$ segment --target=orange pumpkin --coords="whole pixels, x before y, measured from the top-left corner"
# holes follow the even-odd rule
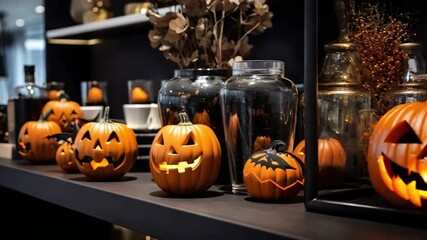
[[[249,194],[256,199],[276,201],[281,200],[286,200],[296,196],[303,188],[304,178],[304,165],[300,159],[291,153],[285,152],[285,142],[276,140],[271,145],[269,149],[256,152],[246,161],[243,171],[243,178],[245,186]]]
[[[203,112],[196,112],[194,115],[193,120],[193,124],[203,124],[209,127],[212,127],[212,124],[209,115],[206,111],[207,110],[203,110]]]
[[[52,111],[48,118],[49,121],[54,121],[61,126],[62,131],[67,132],[73,131],[74,124],[76,123],[76,120],[83,118],[83,113],[80,108],[80,106],[77,102],[68,100],[69,98],[67,94],[62,90],[59,91],[60,95],[59,100],[51,100],[44,105],[42,112],[46,112],[48,109],[52,109]]]
[[[78,172],[79,170],[76,163],[73,145],[71,142],[65,142],[60,145],[61,146],[57,149],[55,159],[58,166],[64,171],[69,173]]]
[[[134,131],[122,123],[112,122],[109,118],[109,107],[107,106],[104,111],[104,117],[98,122],[89,122],[82,126],[77,133],[74,142],[74,149],[77,166],[80,171],[89,178],[97,180],[110,180],[117,179],[123,176],[132,168],[136,161],[138,149],[136,138]]]
[[[86,101],[88,105],[103,105],[104,103],[104,95],[102,89],[96,86],[92,86],[88,91],[87,95],[87,99]]]
[[[55,122],[47,120],[47,116],[50,114],[51,110],[47,110],[44,114],[41,114],[39,121],[28,121],[24,123],[19,132],[18,139],[18,144],[17,148],[19,153],[22,158],[32,163],[36,164],[41,163],[48,163],[55,162],[55,155],[56,151],[59,146],[55,139],[49,138],[48,136],[59,133],[61,133],[61,129],[59,125]]]
[[[147,103],[149,99],[149,95],[148,94],[145,90],[138,86],[135,86],[131,91],[131,103],[138,104],[142,104]]]
[[[161,128],[155,137],[152,143],[149,156],[150,168],[153,178],[157,185],[164,191],[168,193],[181,195],[196,194],[203,192],[213,185],[217,178],[219,172],[221,161],[221,150],[219,142],[215,134],[211,128],[201,124],[192,124],[189,120],[188,116],[185,112],[179,113],[180,121],[179,125],[167,125]]]
[[[53,89],[48,91],[48,96],[49,100],[59,100],[60,96],[61,93],[57,90]]]
[[[427,102],[413,102],[395,106],[379,119],[373,130],[368,149],[368,169],[371,182],[378,194],[394,205],[409,207],[424,208],[427,206],[427,134],[426,126],[427,122]]]
[[[254,144],[254,152],[262,151],[263,150],[268,149],[272,142],[270,137],[266,136],[259,136],[255,139]]]
[[[318,166],[319,170],[318,179],[318,185],[324,187],[329,187],[338,185],[341,181],[343,176],[346,165],[347,159],[346,152],[340,141],[334,138],[327,137],[325,138],[318,138]],[[303,140],[294,148],[294,154],[298,157],[305,163],[305,140]]]

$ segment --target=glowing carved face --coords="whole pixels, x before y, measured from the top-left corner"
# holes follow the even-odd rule
[[[427,200],[427,132],[424,128],[427,114],[427,102],[403,104],[392,109],[383,116],[377,124],[372,135],[368,153],[368,164],[371,181],[377,192],[393,204],[400,205],[412,205],[418,207],[422,207],[425,200]]]
[[[122,177],[134,164],[136,160],[138,150],[137,145],[136,138],[132,130],[128,128],[125,124],[106,122],[101,123],[93,122],[89,122],[82,126],[75,139],[74,148],[77,165],[80,171],[88,177],[96,179],[112,179]]]

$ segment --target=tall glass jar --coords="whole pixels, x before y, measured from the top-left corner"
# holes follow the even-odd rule
[[[403,79],[402,83],[397,86],[389,91],[386,95],[387,103],[387,110],[397,105],[410,102],[421,101],[427,101],[427,86],[426,63],[425,59],[422,52],[423,48],[422,43],[409,42],[411,43],[404,43],[400,44],[400,48],[407,54],[406,70]]]
[[[193,124],[204,124],[212,128],[216,135],[222,147],[222,158],[220,171],[216,183],[219,184],[226,184],[230,182],[227,160],[223,127],[221,116],[221,110],[219,102],[219,90],[224,83],[231,75],[231,69],[179,69],[174,71],[174,77],[164,83],[159,91],[158,98],[158,105],[161,117],[161,121],[163,126],[171,124],[179,124],[178,112],[186,111],[190,119]]]
[[[220,99],[224,129],[233,194],[245,194],[246,190],[243,180],[243,168],[246,161],[254,152],[268,148],[271,143],[275,140],[281,140],[285,142],[287,151],[292,151],[294,141],[297,111],[298,95],[297,89],[292,81],[284,77],[284,62],[280,61],[259,61],[247,61],[235,62],[233,65],[233,75],[223,86],[220,91]]]
[[[322,134],[338,140],[344,148],[346,153],[347,157],[343,181],[353,183],[364,183],[368,176],[365,158],[366,146],[362,145],[366,142],[363,135],[364,129],[360,129],[360,120],[364,117],[366,112],[373,113],[372,111],[368,111],[371,107],[371,96],[370,92],[362,87],[362,79],[365,74],[360,55],[356,49],[356,45],[352,43],[332,43],[325,46],[326,54],[319,78],[318,88],[319,110],[322,109],[322,104],[327,104],[328,110],[324,117],[328,119],[321,119],[319,129],[322,129]]]

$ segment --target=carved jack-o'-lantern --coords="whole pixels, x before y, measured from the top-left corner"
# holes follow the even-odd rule
[[[136,161],[138,149],[136,137],[132,129],[121,123],[113,122],[109,119],[109,109],[108,105],[105,109],[103,118],[98,122],[91,122],[87,123],[80,128],[75,138],[74,145],[74,149],[77,166],[82,173],[88,177],[97,180],[107,180],[120,178],[126,174],[132,167]]]
[[[24,123],[20,130],[18,137],[18,144],[17,148],[20,155],[23,159],[27,160],[31,163],[49,163],[55,161],[55,155],[56,151],[59,146],[55,140],[48,137],[53,134],[61,133],[61,129],[59,125],[55,122],[51,121],[47,121],[47,116],[50,114],[51,110],[47,110],[44,114],[41,114],[39,121],[29,121]]]
[[[52,109],[52,113],[48,116],[48,120],[57,122],[61,127],[62,131],[69,132],[73,130],[73,127],[76,122],[76,120],[82,118],[83,114],[78,103],[74,101],[69,101],[68,95],[61,89],[59,100],[52,100],[46,103],[41,111],[45,113],[48,109]]]
[[[319,172],[317,180],[318,180],[318,185],[324,187],[329,187],[338,185],[341,182],[344,172],[346,166],[347,158],[346,152],[340,141],[334,138],[327,137],[323,138],[318,138],[318,164]],[[294,154],[298,157],[305,163],[305,140],[303,140],[294,148]]]
[[[419,207],[425,208],[427,204],[427,132],[426,128],[427,124],[427,102],[415,102],[398,105],[389,110],[384,116],[380,118],[373,131],[368,149],[368,169],[371,182],[378,194],[393,204],[402,206]]]
[[[60,146],[56,152],[56,154],[55,159],[57,164],[63,171],[71,173],[76,172],[80,171],[79,170],[77,166],[75,157],[73,144],[69,142],[65,142],[60,145]]]
[[[285,146],[284,141],[276,140],[271,145],[269,149],[256,152],[246,161],[243,171],[243,175],[244,183],[250,195],[257,199],[266,200],[284,200],[289,199],[297,195],[299,191],[303,188],[304,176],[304,165],[300,159],[291,153],[285,152]]]
[[[138,86],[135,86],[131,91],[131,103],[138,104],[142,104],[147,103],[149,99],[149,95],[148,94],[145,90]]]
[[[221,162],[221,150],[219,142],[215,134],[211,128],[201,124],[193,124],[189,121],[187,113],[178,113],[181,121],[178,125],[167,125],[161,128],[155,137],[152,143],[149,156],[150,162],[150,170],[156,183],[163,191],[174,194],[195,194],[203,192],[213,185],[218,175]]]

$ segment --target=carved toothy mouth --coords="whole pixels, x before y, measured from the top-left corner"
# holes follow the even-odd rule
[[[168,174],[170,170],[176,170],[180,173],[183,173],[188,169],[194,170],[195,169],[200,165],[200,162],[201,156],[200,156],[194,160],[193,163],[189,163],[185,161],[182,161],[177,164],[167,164],[167,162],[163,162],[160,164],[159,165],[159,170],[164,171]]]
[[[18,150],[21,154],[25,154],[28,153],[28,152],[31,148],[31,143],[25,143],[25,144],[21,141],[19,141],[18,148],[19,146],[19,150]]]
[[[119,167],[124,161],[125,155],[124,153],[120,156],[118,160],[114,161],[111,155],[103,158],[100,162],[98,161],[96,161],[90,156],[85,155],[83,158],[79,158],[79,153],[77,149],[75,149],[75,156],[79,163],[81,162],[83,166],[85,164],[90,164],[93,170],[94,169],[95,170],[100,167],[107,167],[105,166],[111,165],[115,168]]]
[[[426,199],[427,197],[427,184],[419,173],[415,172],[412,171],[406,168],[399,165],[393,161],[383,153],[382,156],[382,162],[381,160],[381,156],[379,162],[380,166],[383,165],[390,179],[394,179],[399,178],[407,185],[412,184],[410,183],[415,182],[415,188],[418,190],[422,191],[426,191]]]

